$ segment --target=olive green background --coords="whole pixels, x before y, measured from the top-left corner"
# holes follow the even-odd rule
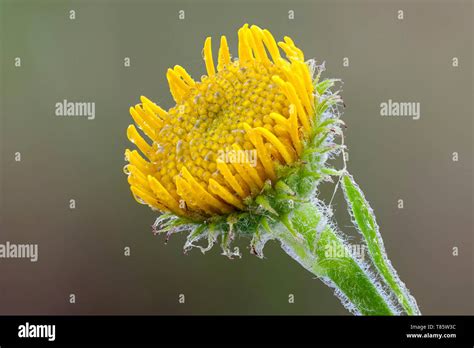
[[[205,73],[201,52],[205,36],[227,35],[232,52],[236,53],[237,30],[245,21],[270,29],[277,39],[289,34],[306,55],[327,63],[325,77],[343,78],[344,120],[347,124],[346,139],[350,153],[349,168],[364,191],[376,213],[390,259],[418,301],[423,314],[473,314],[472,95],[472,2],[468,1],[50,1],[1,1],[1,198],[0,243],[39,243],[39,261],[33,264],[27,260],[0,259],[0,314],[348,314],[329,289],[286,255],[275,241],[267,244],[264,261],[249,254],[247,240],[237,241],[243,253],[242,259],[228,260],[217,247],[204,256],[197,249],[183,256],[184,236],[173,236],[166,246],[163,237],[153,237],[150,226],[157,216],[145,206],[138,205],[131,197],[123,170],[125,148],[130,146],[124,133],[131,120],[127,110],[143,94],[169,108],[172,104],[165,77],[166,68],[180,63],[196,78]],[[388,100],[421,102],[421,120],[380,117],[380,103]],[[54,105],[62,100],[96,102],[96,119],[56,117]],[[339,192],[334,206],[339,226],[347,233],[355,235]],[[320,197],[328,200],[333,186],[324,183]],[[405,20],[397,20],[397,10],[405,10]],[[69,210],[69,199],[77,200],[77,209]],[[22,67],[14,68],[14,57],[21,57]],[[70,293],[76,294],[76,304],[68,304]],[[452,57],[459,57],[459,68],[452,67]],[[16,151],[21,152],[22,162],[13,161]],[[69,20],[69,10],[76,10],[76,20]],[[178,20],[178,10],[185,10],[185,20]],[[295,10],[295,20],[288,20],[288,10]],[[131,57],[131,67],[124,67],[124,57]],[[452,162],[452,152],[459,152],[459,162]],[[397,209],[397,199],[404,199],[404,209]],[[177,303],[181,293],[186,295],[186,304]],[[131,257],[123,256],[126,246],[131,247]],[[295,304],[288,304],[288,294],[295,295]],[[350,67],[343,67],[343,57],[349,57]],[[459,247],[459,256],[452,256],[453,247]]]

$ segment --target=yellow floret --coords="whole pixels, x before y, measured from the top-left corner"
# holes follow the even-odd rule
[[[138,202],[146,204],[157,210],[169,211],[181,216],[210,216],[245,209],[245,198],[257,195],[267,181],[276,182],[278,165],[291,165],[298,159],[313,122],[314,104],[312,77],[301,50],[287,37],[277,44],[270,32],[247,24],[238,30],[239,58],[231,59],[226,37],[221,37],[216,66],[214,62],[211,37],[205,40],[203,52],[207,74],[196,82],[179,64],[167,71],[166,77],[176,105],[166,111],[144,96],[140,98],[142,103],[130,108],[130,113],[139,131],[133,124],[127,129],[127,136],[141,152],[126,150],[126,158],[129,163],[126,168],[132,192]],[[279,47],[285,52],[287,59],[281,57]]]

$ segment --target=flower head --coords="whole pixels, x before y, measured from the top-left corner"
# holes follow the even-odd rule
[[[420,314],[416,303],[388,261],[373,213],[362,192],[345,168],[337,170],[327,164],[329,158],[342,153],[344,146],[339,109],[341,102],[338,92],[332,91],[335,79],[319,80],[324,64],[316,68],[313,61],[305,62],[303,53],[288,36],[277,44],[269,31],[245,24],[238,32],[238,58],[231,59],[226,38],[222,35],[215,65],[210,38],[205,39],[203,54],[208,75],[196,82],[180,65],[168,70],[167,77],[171,93],[177,104],[166,111],[142,95],[140,103],[129,109],[138,129],[131,124],[127,131],[128,138],[141,150],[126,150],[126,159],[129,163],[125,168],[132,193],[137,201],[161,212],[153,225],[153,233],[189,232],[184,245],[185,252],[198,247],[204,254],[220,239],[222,254],[230,258],[241,255],[238,247],[231,246],[236,235],[250,238],[250,252],[263,258],[263,249],[268,240],[278,240],[287,254],[334,289],[346,306],[355,313],[384,315],[401,313],[401,307],[408,314]],[[348,252],[346,256],[332,255],[331,250],[349,250],[332,219],[332,208],[315,196],[318,183],[332,176],[339,176],[335,191],[341,182],[353,221],[367,243],[369,256],[379,272],[377,278],[367,272],[368,266]],[[387,295],[383,286],[377,282],[382,277],[392,295]],[[313,78],[313,66],[318,73]],[[400,308],[393,302],[397,298]],[[280,48],[286,56],[282,58]],[[207,246],[201,242],[207,239]]]
[[[166,74],[170,89],[176,104],[167,111],[143,96],[140,103],[129,109],[137,127],[131,124],[127,130],[127,137],[141,150],[126,150],[128,182],[135,199],[155,209],[185,217],[205,217],[228,214],[236,210],[246,210],[247,204],[260,193],[266,183],[276,184],[281,167],[287,167],[298,161],[313,127],[315,111],[315,94],[311,69],[305,62],[303,53],[288,36],[277,44],[271,33],[254,25],[250,27],[246,24],[238,32],[238,58],[231,59],[225,35],[221,37],[216,65],[213,56],[210,36],[205,40],[203,52],[207,75],[196,81],[178,64]],[[282,50],[286,58],[281,55]]]

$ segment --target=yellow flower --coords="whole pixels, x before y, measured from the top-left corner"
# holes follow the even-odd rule
[[[132,193],[138,202],[149,205],[153,209],[189,217],[204,217],[227,214],[235,210],[245,210],[247,201],[259,193],[267,180],[274,184],[278,177],[278,168],[293,163],[299,158],[313,123],[314,101],[312,74],[304,59],[303,53],[288,36],[277,44],[271,33],[254,25],[250,27],[246,24],[238,32],[238,59],[231,59],[226,37],[222,35],[216,67],[213,56],[210,36],[205,40],[203,54],[208,75],[195,82],[181,65],[167,71],[167,80],[176,105],[166,111],[142,95],[141,103],[130,108],[131,115],[138,127],[149,140],[143,137],[133,124],[128,127],[127,136],[139,149],[142,155],[136,150],[126,150],[126,158],[129,163],[125,168]],[[285,53],[286,58],[281,56],[280,49]]]

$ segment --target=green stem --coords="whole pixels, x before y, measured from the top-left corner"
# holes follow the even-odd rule
[[[336,288],[336,293],[347,308],[356,314],[369,315],[391,315],[398,314],[394,306],[383,292],[380,285],[367,273],[362,263],[350,252],[346,244],[328,223],[324,214],[312,203],[299,204],[291,213],[269,227],[273,236],[281,242],[282,248],[305,268],[330,286]]]

